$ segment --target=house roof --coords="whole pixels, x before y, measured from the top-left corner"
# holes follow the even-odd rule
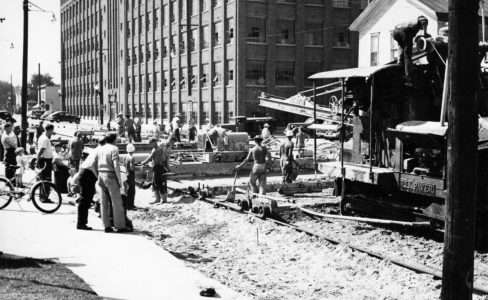
[[[363,30],[367,26],[370,21],[376,19],[376,17],[383,14],[399,0],[375,0],[363,11],[349,27],[350,31],[356,31]],[[408,2],[417,7],[421,10],[423,10],[425,14],[431,14],[432,16],[440,14],[448,14],[448,0],[405,0]],[[485,17],[488,17],[488,0],[483,0],[484,4],[484,13]]]

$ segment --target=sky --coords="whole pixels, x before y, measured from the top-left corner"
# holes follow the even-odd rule
[[[61,78],[60,61],[60,0],[32,0],[31,2],[45,10],[54,12],[57,22],[51,22],[52,17],[52,13],[33,11],[29,12],[28,66],[28,81],[30,81],[31,75],[38,72],[38,63],[41,63],[41,74],[49,73],[52,76],[55,83],[60,83]],[[0,0],[0,18],[6,18],[0,25],[0,80],[9,82],[11,73],[14,86],[21,85],[22,77],[23,22],[23,15],[22,0]],[[14,48],[10,49],[10,43],[14,43]],[[31,6],[30,10],[39,10]]]

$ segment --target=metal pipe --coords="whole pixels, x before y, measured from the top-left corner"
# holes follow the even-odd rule
[[[485,24],[484,7],[484,1],[482,0],[480,0],[481,17],[482,19],[482,40],[484,44],[486,42],[485,35]]]
[[[341,96],[342,102],[341,123],[340,133],[341,139],[341,174],[342,178],[341,191],[341,202],[344,201],[345,195],[345,178],[346,172],[344,166],[344,150],[345,130],[344,126],[345,116],[345,111],[344,104],[345,100],[344,83],[344,79],[341,79]],[[342,210],[341,213],[342,215]]]
[[[369,127],[369,148],[370,172],[369,176],[372,183],[373,182],[374,176],[372,170],[372,161],[373,161],[372,157],[373,153],[372,152],[373,132],[373,106],[374,86],[374,76],[371,77],[370,90],[370,105],[369,110],[370,114]]]
[[[315,179],[317,176],[317,130],[314,130],[314,153],[313,157],[314,161],[314,167]],[[316,109],[317,104],[316,93],[316,82],[314,79],[313,84],[313,92],[314,110],[313,115],[314,119],[314,123],[316,122],[317,112],[317,107]]]
[[[41,74],[40,63],[38,63],[38,99],[37,104],[40,109],[41,106]]]
[[[441,126],[445,126],[445,120],[447,105],[447,100],[449,88],[449,70],[448,72],[449,66],[449,62],[447,59],[446,64],[445,71],[445,75],[443,85],[443,89],[441,107],[440,120]]]

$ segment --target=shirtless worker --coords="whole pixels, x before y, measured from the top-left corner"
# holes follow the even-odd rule
[[[238,171],[252,156],[254,163],[250,175],[249,183],[254,193],[258,193],[264,195],[266,194],[266,187],[267,165],[267,157],[269,162],[271,159],[271,155],[266,147],[261,145],[263,138],[259,135],[254,138],[256,145],[251,149],[249,151],[248,155],[241,164],[237,165],[234,170]],[[259,180],[259,189],[256,184],[257,180]]]
[[[292,141],[294,135],[292,130],[287,130],[286,134],[287,140],[281,144],[280,149],[280,164],[282,171],[283,179],[283,183],[292,183],[293,163],[293,153],[294,145]]]

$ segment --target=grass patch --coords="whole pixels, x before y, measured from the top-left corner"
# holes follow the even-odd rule
[[[54,299],[87,300],[103,299],[96,294],[86,283],[67,268],[61,264],[56,263],[52,261],[21,257],[5,254],[0,255],[0,299]]]

